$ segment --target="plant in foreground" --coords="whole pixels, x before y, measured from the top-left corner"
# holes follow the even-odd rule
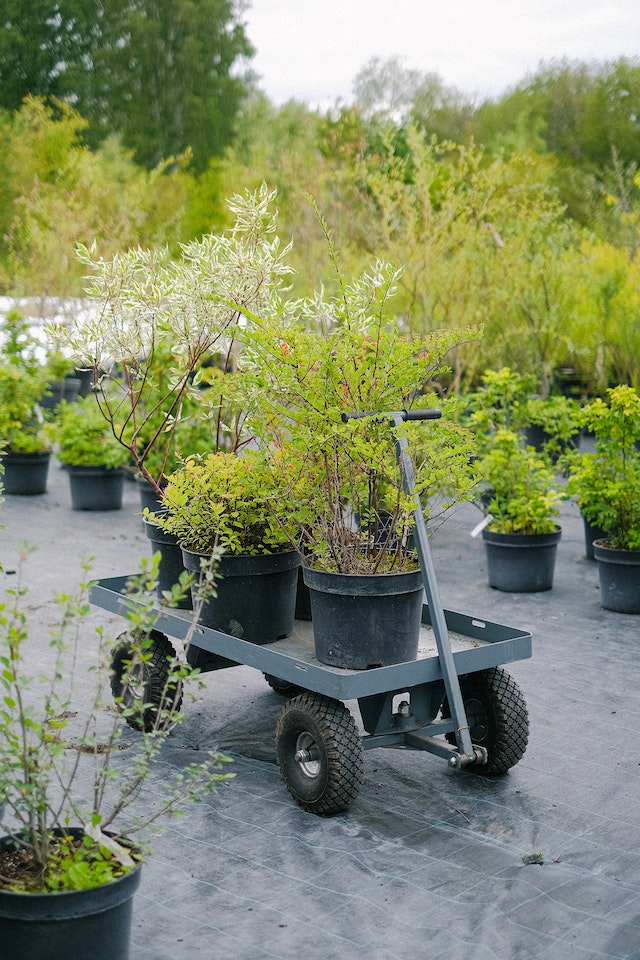
[[[144,835],[160,828],[158,822],[164,815],[179,814],[186,802],[198,799],[232,774],[222,773],[222,764],[230,759],[213,750],[202,761],[153,780],[153,798],[139,797],[172,728],[184,718],[180,710],[184,682],[194,673],[182,656],[168,657],[164,687],[152,706],[140,693],[155,636],[152,613],[158,558],[143,563],[141,573],[128,583],[127,633],[115,639],[96,626],[97,663],[80,678],[78,666],[79,641],[88,627],[88,581],[81,584],[76,595],[61,594],[54,599],[59,614],[49,633],[46,668],[39,667],[28,617],[23,570],[29,548],[24,547],[17,582],[0,605],[0,806],[5,806],[4,834],[16,839],[13,848],[0,856],[0,886],[16,891],[41,892],[82,889],[100,885],[127,873],[145,853]],[[125,646],[126,655],[119,680],[118,711],[109,710],[103,696],[109,683],[114,655]],[[204,570],[193,613],[192,631],[205,598],[215,589],[215,553],[211,564]],[[189,585],[187,576],[165,599],[173,603]],[[123,740],[123,718],[137,730],[131,742]],[[83,568],[88,574],[91,562],[83,561]]]
[[[153,523],[172,535],[189,550],[201,554],[209,554],[218,546],[233,555],[250,555],[279,553],[291,548],[285,527],[292,509],[285,496],[287,490],[282,482],[278,483],[278,474],[271,466],[278,458],[278,452],[269,454],[263,450],[248,449],[241,455],[225,452],[212,453],[205,457],[189,457],[181,468],[169,476],[163,497],[164,511],[154,515],[148,514]]]
[[[231,198],[228,205],[236,220],[227,234],[207,235],[181,247],[180,256],[174,260],[166,249],[130,249],[105,262],[94,247],[79,247],[79,259],[91,270],[86,292],[96,306],[93,315],[69,328],[50,329],[50,333],[78,363],[94,370],[97,405],[143,477],[160,495],[162,479],[169,465],[177,423],[191,412],[194,402],[193,393],[205,365],[217,354],[224,356],[224,369],[234,369],[237,327],[244,313],[263,310],[290,270],[286,263],[289,246],[281,248],[276,232],[275,194],[263,184],[260,190]],[[223,377],[210,382],[208,407],[213,423],[214,445],[227,436],[238,411],[228,411]]]

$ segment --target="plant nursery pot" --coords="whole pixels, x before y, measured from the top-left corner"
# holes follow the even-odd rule
[[[174,584],[178,582],[181,575],[185,569],[180,546],[175,536],[161,529],[145,517],[142,517],[145,533],[151,544],[154,553],[160,552],[160,562],[158,571],[157,596],[161,600],[164,591],[170,591]],[[187,596],[177,604],[177,609],[191,609],[191,596]]]
[[[424,594],[422,575],[419,570],[394,574],[364,575],[338,574],[304,567],[304,579],[310,591],[316,657],[323,663],[349,669],[364,669],[415,660],[417,655]]]
[[[4,474],[3,481],[5,494],[30,496],[42,494],[46,492],[51,451],[36,453],[15,453],[7,452],[2,455],[2,462],[4,466]]]
[[[551,435],[541,426],[537,424],[533,424],[524,428],[525,443],[539,451],[544,449],[545,444],[549,442]],[[578,449],[581,435],[577,433],[567,440],[559,441],[559,451],[551,453],[551,459],[556,462],[560,454],[572,449]]]
[[[585,555],[587,559],[594,560],[594,549],[593,544],[595,540],[606,539],[608,535],[606,531],[600,527],[592,525],[586,517],[582,515],[584,529],[585,547]]]
[[[204,605],[200,619],[202,625],[256,644],[267,644],[290,635],[293,631],[298,570],[300,557],[296,550],[282,553],[252,556],[238,555],[222,555],[218,569],[221,576],[216,584],[217,596],[207,601]],[[183,562],[187,570],[198,573],[202,556],[187,549],[182,545]]]
[[[67,469],[69,474],[72,508],[74,510],[104,511],[121,509],[123,500],[124,472],[119,468],[107,468],[103,466],[82,466],[68,465]]]
[[[606,539],[595,540],[593,545],[594,556],[598,564],[602,608],[616,612],[634,614],[640,614],[640,551],[615,549],[606,545]]]
[[[49,393],[40,399],[39,404],[41,408],[50,409],[55,409],[62,400],[69,402],[75,400],[79,393],[81,385],[81,379],[73,377],[67,377],[62,380],[49,383],[48,388]]]
[[[76,368],[74,372],[74,379],[78,380],[80,384],[79,391],[79,396],[84,396],[88,395],[93,391],[94,383],[94,370],[90,368]]]
[[[552,589],[557,547],[562,532],[558,526],[554,532],[547,534],[532,534],[498,533],[485,528],[481,533],[485,544],[488,567],[488,579],[490,587],[506,592],[538,592]]]
[[[312,618],[310,592],[304,581],[303,567],[299,566],[297,576],[295,612],[295,619],[310,621]]]
[[[162,501],[158,496],[156,492],[149,482],[143,477],[135,477],[135,481],[139,492],[141,508],[143,510],[146,508],[153,512],[158,511],[163,505]]]
[[[139,862],[128,874],[110,883],[85,890],[47,893],[23,893],[0,890],[0,940],[3,956],[30,960],[128,960],[133,898],[140,881],[141,866]],[[5,851],[11,839],[5,837],[0,839],[0,850]],[[81,836],[83,831],[71,829],[70,834]]]

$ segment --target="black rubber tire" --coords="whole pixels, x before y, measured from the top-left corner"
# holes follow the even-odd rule
[[[497,775],[505,773],[521,759],[527,747],[529,730],[528,712],[524,698],[515,680],[502,668],[497,667],[466,675],[460,678],[461,691],[473,744],[486,748],[488,756],[487,764],[474,764],[466,768],[471,772],[487,775]],[[448,719],[451,715],[446,697],[442,707],[442,716]],[[456,745],[455,734],[449,733],[445,737],[451,744]]]
[[[346,810],[357,796],[364,778],[364,748],[353,717],[341,702],[315,693],[305,692],[284,705],[276,725],[276,747],[280,773],[290,793],[302,808],[318,815],[326,816]],[[306,760],[300,757],[302,750],[308,754]]]
[[[146,651],[149,659],[134,665],[131,676],[127,678],[128,665],[134,655],[130,635],[127,631],[118,638],[118,645],[112,654],[110,687],[116,705],[125,715],[125,721],[134,729],[148,731],[162,728],[157,716],[161,710],[179,710],[182,700],[182,684],[178,681],[169,682],[171,673],[171,664],[175,659],[175,650],[165,634],[153,629],[149,634],[150,645]]]
[[[299,695],[304,692],[304,688],[274,676],[265,673],[264,677],[269,686],[277,693],[288,698],[291,698]]]

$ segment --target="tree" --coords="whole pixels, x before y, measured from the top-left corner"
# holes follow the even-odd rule
[[[462,143],[468,138],[469,128],[475,110],[472,101],[454,87],[446,86],[437,73],[423,73],[418,70],[405,68],[397,57],[384,60],[374,56],[358,73],[354,82],[355,102],[364,117],[403,123],[410,122],[427,133],[435,135],[440,139],[452,139]]]
[[[473,382],[487,365],[507,365],[522,371],[536,371],[540,391],[547,394],[558,358],[566,355],[567,316],[563,297],[564,253],[575,239],[561,207],[548,185],[546,164],[515,156],[505,159],[495,158],[476,147],[429,141],[411,126],[407,132],[408,155],[398,155],[390,142],[386,155],[364,157],[360,180],[365,186],[370,206],[366,235],[360,241],[381,257],[404,265],[404,273],[398,281],[398,305],[413,334],[419,335],[426,330],[483,326],[484,341],[456,351],[454,386],[463,381]]]
[[[0,292],[11,296],[64,297],[81,293],[84,267],[75,256],[75,244],[97,242],[103,256],[135,244],[167,244],[174,250],[182,238],[182,218],[187,196],[193,188],[193,176],[177,168],[166,175],[163,165],[150,172],[134,165],[115,138],[109,138],[95,151],[90,151],[80,140],[86,121],[64,103],[56,114],[40,100],[28,97],[19,111],[0,125]]]
[[[232,139],[235,121],[246,92],[246,80],[231,74],[236,62],[251,55],[252,49],[237,18],[238,4],[233,0],[140,0],[128,3],[118,31],[118,44],[110,54],[109,112],[114,129],[122,133],[124,143],[134,149],[134,159],[152,168],[164,158],[177,155],[189,147],[192,151],[194,168],[204,170],[211,156],[220,156]]]
[[[0,106],[16,111],[27,94],[66,101],[91,123],[86,138],[93,147],[107,134],[119,133],[137,161],[152,169],[162,160],[191,150],[194,169],[205,170],[210,157],[220,155],[233,138],[234,124],[249,83],[239,72],[238,65],[253,52],[240,21],[245,0],[5,0],[6,9],[0,25]]]

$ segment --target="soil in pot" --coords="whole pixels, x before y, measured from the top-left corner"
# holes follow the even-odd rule
[[[422,575],[419,570],[401,573],[364,576],[332,573],[304,567],[304,578],[310,593],[316,657],[324,663],[349,669],[363,669],[416,660],[424,596]]]
[[[0,890],[0,941],[2,945],[2,956],[27,960],[128,960],[133,898],[140,881],[141,864],[138,864],[133,870],[111,883],[85,890],[48,893],[22,893]],[[0,841],[0,854],[15,842],[4,836]],[[69,833],[81,837],[83,831],[71,829]]]

